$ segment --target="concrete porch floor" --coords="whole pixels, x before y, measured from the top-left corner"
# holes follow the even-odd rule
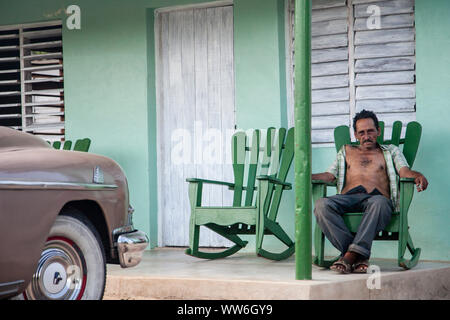
[[[450,262],[421,261],[414,269],[406,271],[397,266],[396,260],[372,259],[371,264],[380,267],[379,288],[369,289],[368,284],[376,285],[375,274],[357,274],[341,275],[326,269],[313,266],[312,281],[295,280],[295,260],[293,256],[285,261],[277,262],[258,257],[253,253],[238,253],[225,259],[211,260],[204,260],[185,255],[183,248],[158,248],[145,252],[142,262],[136,267],[124,269],[117,265],[108,265],[108,273],[104,299],[154,299],[225,300],[276,300],[299,299],[360,299],[364,300],[377,299],[450,299]]]

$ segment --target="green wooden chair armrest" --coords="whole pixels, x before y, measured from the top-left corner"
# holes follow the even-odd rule
[[[336,187],[337,185],[337,184],[336,180],[332,182],[328,182],[321,180],[312,180],[312,184],[315,185],[319,185],[324,184],[328,186]]]
[[[406,208],[405,212],[407,215],[409,207],[409,206],[412,200],[414,192],[415,179],[413,178],[400,178],[400,189],[399,187],[400,195],[400,208],[401,210],[403,206]]]
[[[284,189],[290,190],[292,189],[292,185],[290,183],[284,182],[276,178],[270,176],[264,175],[260,176],[256,176],[259,181],[268,181],[271,183],[275,184],[282,185]]]
[[[234,183],[220,181],[203,179],[197,178],[187,178],[186,181],[192,183],[198,183],[215,184],[227,186],[230,188],[234,188]]]

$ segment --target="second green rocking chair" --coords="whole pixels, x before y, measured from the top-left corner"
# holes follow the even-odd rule
[[[288,130],[281,128],[277,130],[270,127],[267,131],[267,138],[261,143],[260,130],[254,130],[248,135],[244,132],[237,132],[232,137],[232,160],[234,175],[234,183],[193,178],[187,179],[189,183],[189,196],[191,208],[190,227],[190,245],[186,252],[187,254],[201,258],[209,259],[222,258],[233,254],[246,246],[248,242],[241,239],[238,235],[247,234],[254,234],[256,238],[256,254],[274,260],[281,260],[289,257],[295,252],[294,243],[282,228],[276,221],[279,207],[283,191],[292,189],[291,184],[285,181],[294,156],[294,127]],[[216,184],[225,186],[234,191],[232,207],[208,207],[202,206],[202,188],[204,184]],[[206,227],[233,242],[233,246],[221,252],[204,252],[199,250],[200,225]],[[264,235],[273,235],[288,247],[283,251],[278,253],[270,252],[262,248]]]

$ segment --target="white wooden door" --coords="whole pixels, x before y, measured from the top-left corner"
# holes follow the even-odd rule
[[[234,92],[233,33],[233,6],[198,8],[159,12],[156,17],[157,65],[158,153],[158,190],[159,246],[187,246],[189,242],[189,224],[190,210],[187,178],[194,177],[226,181],[233,181],[230,140],[235,126]],[[230,191],[219,186],[204,186],[202,201],[204,205],[232,205],[232,195]],[[228,241],[202,227],[199,245],[215,247],[228,245]]]

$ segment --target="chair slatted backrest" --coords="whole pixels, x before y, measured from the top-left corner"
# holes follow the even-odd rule
[[[336,151],[339,152],[342,147],[343,146],[351,143],[351,139],[349,127],[345,125],[341,125],[343,126],[339,126],[334,129],[334,135]]]
[[[422,126],[417,122],[413,121],[413,122],[408,123],[405,135],[403,153],[410,167],[412,168],[418,149],[421,137],[422,130]]]
[[[400,121],[395,121],[393,124],[391,139],[390,143],[394,145],[398,146],[400,145],[402,126],[402,122]]]
[[[243,205],[250,206],[256,201],[256,176],[261,175],[267,175],[278,179],[285,183],[294,155],[294,128],[290,128],[288,131],[284,128],[277,129],[273,128],[268,128],[262,140],[260,130],[254,130],[249,134],[242,132],[235,133],[232,138],[232,156],[235,184],[233,202],[233,206],[239,207]],[[264,206],[264,211],[270,220],[275,220],[277,215],[283,192],[283,188],[280,184],[275,187],[271,184]],[[247,178],[244,176],[247,172]],[[242,205],[243,198],[245,200]]]
[[[79,151],[88,152],[91,142],[92,141],[88,138],[83,138],[85,139],[80,139],[76,140],[73,150],[75,151]]]
[[[254,175],[256,178],[256,170],[258,162],[259,152],[259,140],[260,134],[259,130],[254,130],[252,134],[252,138],[248,140],[247,134],[242,131],[237,132],[232,136],[231,153],[233,165],[234,180],[234,184],[233,207],[241,207],[244,190],[244,177],[247,170],[249,173],[250,179],[248,179],[246,188],[245,189],[246,196],[245,197],[247,203],[248,199],[254,194],[254,182],[251,188],[248,183],[254,179],[250,178]],[[248,157],[253,163],[245,164]],[[254,170],[255,174],[251,174]],[[248,156],[247,153],[252,153]]]
[[[280,159],[282,155],[285,137],[286,135],[286,128],[281,128],[277,130],[274,128],[269,128],[268,130],[264,148],[264,164],[260,171],[260,175],[265,175],[277,178],[280,163]],[[271,201],[274,188],[272,184],[269,188],[268,193],[265,200],[264,207],[264,214],[268,212]]]
[[[272,127],[270,127],[269,129],[268,127],[265,137],[265,139],[261,141],[262,146],[261,151],[262,154],[260,162],[259,174],[262,175],[269,175],[269,169],[271,164],[271,160],[274,141],[275,141],[276,129]]]
[[[284,142],[286,135],[286,128],[275,129],[271,127],[266,130],[261,130],[255,129],[248,133],[241,131],[235,133],[232,137],[232,164],[234,176],[234,185],[233,206],[239,207],[242,206],[252,206],[256,201],[257,187],[256,189],[257,182],[256,177],[259,175],[268,175],[274,177],[278,177],[279,173],[279,164],[282,157]],[[261,137],[261,132],[265,132],[264,137]]]
[[[385,128],[384,123],[385,122],[381,121],[379,123],[380,134],[381,132],[380,136],[377,137],[377,141],[379,144],[383,144],[384,142],[384,138]]]
[[[79,151],[88,152],[89,148],[90,148],[91,140],[88,138],[83,138],[85,139],[80,139],[76,140],[73,150],[74,151]],[[61,141],[54,141],[52,144],[50,141],[46,141],[50,144],[51,144],[54,149],[63,150],[71,150],[72,145],[72,141],[68,140],[65,140],[63,146]]]
[[[294,154],[294,129],[292,126],[288,131],[285,139],[279,140],[280,148],[280,154],[278,160],[273,162],[278,162],[278,168],[274,177],[278,179],[283,182],[285,182],[291,165],[293,160]],[[273,195],[268,196],[267,202],[271,203],[268,213],[268,218],[273,221],[277,220],[276,219],[284,188],[280,185],[275,186],[277,187],[272,188]],[[270,196],[272,197],[270,202]]]
[[[64,142],[63,149],[64,150],[71,150],[72,142],[71,140],[67,140]]]
[[[412,168],[417,153],[422,131],[422,126],[416,121],[409,122],[406,127],[405,138],[401,140],[402,125],[402,121],[396,121],[393,123],[391,139],[389,140],[385,139],[384,135],[385,129],[385,125],[383,121],[379,121],[379,125],[381,130],[381,135],[377,138],[377,142],[381,144],[392,144],[398,146],[403,145],[403,149],[402,151],[410,167]],[[345,125],[334,128],[334,132],[336,152],[337,152],[346,144],[358,144],[358,142],[351,142],[350,131],[349,127]]]
[[[60,149],[61,147],[61,141],[54,141],[52,145],[53,148],[56,149]]]
[[[245,199],[244,206],[251,206],[253,201],[253,197],[255,193],[255,184],[258,165],[259,158],[260,138],[260,131],[254,129],[252,139],[247,141],[249,145],[246,145],[246,152],[248,149],[248,159],[247,178],[245,194]]]

